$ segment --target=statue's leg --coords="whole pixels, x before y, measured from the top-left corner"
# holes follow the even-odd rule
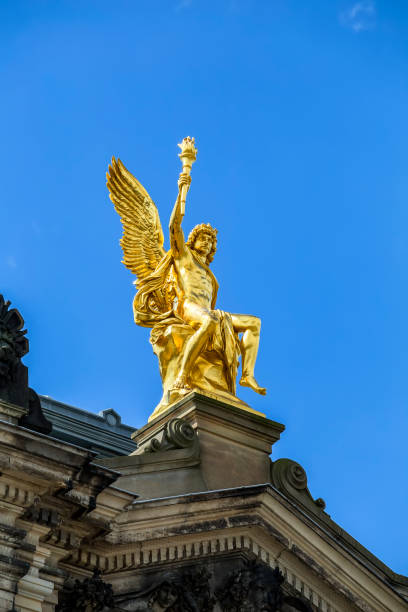
[[[258,393],[265,395],[266,389],[259,386],[254,377],[254,371],[259,343],[261,322],[259,318],[251,315],[231,314],[232,321],[234,329],[237,333],[243,333],[241,341],[242,365],[242,376],[240,381],[240,385],[249,387]]]
[[[214,334],[219,318],[218,314],[214,311],[206,309],[192,302],[185,300],[182,309],[182,317],[184,321],[193,327],[196,331],[188,340],[184,345],[180,371],[174,384],[174,388],[189,388],[188,383],[188,379],[195,361],[204,347],[208,339]]]

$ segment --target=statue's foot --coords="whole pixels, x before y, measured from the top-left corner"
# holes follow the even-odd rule
[[[191,390],[191,387],[188,382],[187,376],[181,375],[179,375],[176,379],[172,387],[172,389],[178,389]]]
[[[262,395],[266,395],[266,388],[260,387],[254,377],[255,376],[242,376],[239,384],[242,386],[248,387],[252,389],[256,392]]]

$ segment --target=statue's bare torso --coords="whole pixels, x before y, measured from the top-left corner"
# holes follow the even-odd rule
[[[176,290],[179,302],[180,303],[186,299],[190,300],[205,308],[211,309],[212,300],[213,298],[214,286],[212,278],[205,266],[201,264],[196,260],[187,248],[182,256],[174,260],[174,265],[176,274],[178,281],[178,286]]]

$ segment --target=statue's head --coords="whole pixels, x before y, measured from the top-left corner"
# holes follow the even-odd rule
[[[188,237],[186,244],[206,259],[207,264],[211,263],[215,255],[217,244],[217,230],[209,224],[204,224],[204,223],[194,227]]]

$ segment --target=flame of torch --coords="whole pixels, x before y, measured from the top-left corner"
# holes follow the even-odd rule
[[[188,137],[184,138],[182,142],[178,144],[181,150],[179,156],[182,162],[182,171],[179,175],[185,174],[190,175],[192,165],[196,160],[197,150],[194,145],[195,139]],[[181,199],[180,206],[181,204],[181,214],[184,215],[185,211],[185,203],[187,194],[189,187],[188,185],[183,185],[182,188],[180,197]]]

